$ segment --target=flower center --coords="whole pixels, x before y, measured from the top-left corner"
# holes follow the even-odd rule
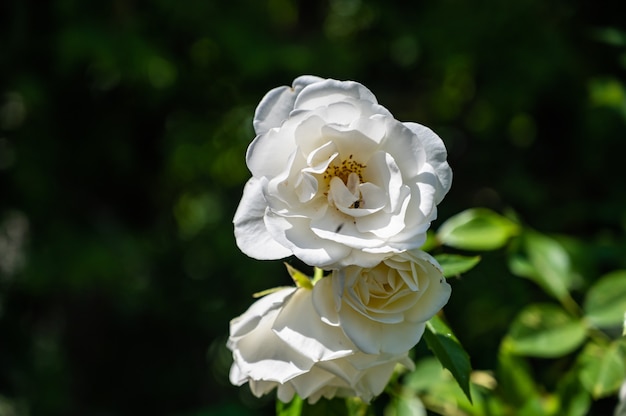
[[[363,183],[362,171],[366,166],[360,163],[353,160],[353,155],[351,154],[348,159],[342,160],[340,164],[333,164],[329,166],[326,170],[323,175],[324,180],[328,182],[334,177],[338,177],[347,185],[350,173],[356,173],[359,178],[359,182]]]
[[[359,186],[363,181],[362,171],[367,166],[354,160],[352,153],[347,159],[343,159],[341,163],[329,165],[323,174],[323,178],[327,185],[327,192],[324,193],[328,198],[331,205],[338,207],[338,205],[351,209],[364,208]]]

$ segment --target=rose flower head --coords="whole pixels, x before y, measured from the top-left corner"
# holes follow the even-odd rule
[[[408,350],[397,354],[367,354],[359,350],[342,331],[339,327],[326,324],[317,313],[313,304],[313,294],[313,290],[306,288],[283,288],[256,301],[245,313],[230,322],[230,336],[226,345],[232,351],[234,360],[230,372],[230,381],[237,386],[247,383],[255,396],[259,397],[277,388],[277,398],[288,403],[296,393],[313,404],[321,398],[346,397],[356,396],[367,402],[383,391],[398,363],[412,370],[414,366],[408,355]]]
[[[295,80],[292,87],[279,87],[268,92],[257,107],[254,118],[255,138],[247,150],[246,161],[252,175],[245,187],[234,221],[237,244],[244,253],[256,259],[279,259],[293,254],[309,265],[327,269],[335,269],[350,265],[372,267],[393,254],[420,247],[424,243],[426,232],[437,213],[436,207],[449,190],[452,178],[443,141],[432,131],[421,124],[397,121],[386,108],[378,104],[375,95],[358,82],[303,76]]]
[[[434,316],[448,301],[451,294],[451,287],[446,281],[436,260],[423,251],[413,250],[392,256],[372,268],[361,268],[357,266],[348,266],[343,269],[333,271],[331,275],[320,280],[315,286],[313,292],[313,301],[318,313],[326,323],[341,328],[344,334],[356,345],[359,350],[369,354],[379,354],[383,353],[396,354],[409,349],[416,345],[424,332],[426,322]]]

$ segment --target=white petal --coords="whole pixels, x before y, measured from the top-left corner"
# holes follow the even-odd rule
[[[295,390],[300,397],[307,398],[331,383],[335,381],[335,376],[318,365],[316,365],[307,373],[293,379],[289,383]]]
[[[365,371],[370,368],[386,363],[397,362],[404,363],[408,351],[404,351],[403,353],[397,354],[390,354],[386,353],[378,354],[366,354],[362,352],[357,353],[349,357],[350,364],[358,371]]]
[[[272,128],[279,127],[293,109],[297,97],[304,87],[323,80],[322,78],[311,76],[302,76],[295,79],[292,87],[283,86],[272,89],[263,97],[256,109],[253,123],[255,131],[258,135],[265,133]]]
[[[290,159],[293,153],[297,150],[293,134],[295,128],[294,124],[291,120],[287,125],[279,129],[273,129],[262,135],[256,136],[249,146],[246,153],[246,163],[253,176],[258,177],[273,177],[279,175],[289,168],[289,166],[285,166],[285,162]]]
[[[424,164],[427,160],[427,156],[425,152],[424,145],[415,132],[406,125],[396,120],[390,119],[385,119],[387,131],[387,136],[381,149],[393,156],[395,162],[398,166],[406,180],[413,179],[421,171]]]
[[[434,169],[437,179],[437,192],[435,202],[439,204],[451,187],[452,179],[452,172],[447,161],[447,151],[443,142],[439,136],[430,129],[417,123],[408,122],[403,124],[413,131],[420,139],[424,147],[426,153],[427,161]]]
[[[368,182],[359,184],[358,190],[360,194],[360,203],[359,208],[352,207],[344,208],[337,207],[341,211],[355,218],[365,217],[382,210],[387,202],[387,196],[383,189],[372,183]]]
[[[310,230],[317,236],[327,241],[332,241],[352,248],[359,249],[379,247],[386,242],[372,234],[365,234],[358,231],[354,223],[353,219],[333,209],[329,209],[323,217],[316,218],[310,222]]]
[[[340,305],[340,299],[336,299],[341,294],[336,292],[334,282],[340,279],[338,278],[333,279],[328,276],[328,277],[323,278],[314,285],[312,292],[312,301],[317,314],[324,323],[333,326],[339,326],[340,324],[338,312],[338,308]]]
[[[283,402],[286,403],[290,402],[293,398],[295,394],[295,390],[291,384],[287,383],[286,384],[282,384],[278,385],[277,394],[277,398]]]
[[[343,334],[340,328],[325,324],[318,318],[312,300],[312,291],[307,289],[298,289],[280,312],[272,328],[276,335],[293,349],[313,361],[328,360],[347,356],[354,353],[354,345]]]
[[[361,314],[350,307],[344,308],[340,311],[341,326],[348,337],[361,351],[370,354],[377,354],[384,353],[399,354],[407,351],[418,343],[423,333],[425,328],[425,323],[404,322],[395,324],[382,323],[374,321],[365,317]]]
[[[351,121],[359,118],[361,114],[360,108],[363,104],[361,102],[347,101],[341,101],[332,103],[325,108],[315,111],[324,118],[326,124],[346,125],[350,123]]]
[[[295,188],[298,198],[301,203],[305,203],[308,202],[314,198],[318,191],[318,182],[316,178],[312,175],[304,171],[297,179],[295,184]]]
[[[362,217],[356,220],[356,228],[361,232],[369,232],[376,236],[382,240],[388,240],[393,238],[406,229],[406,222],[405,220],[407,211],[410,205],[410,197],[408,187],[400,185],[400,203],[398,212],[388,213],[382,210],[371,215]]]
[[[291,217],[287,218],[268,212],[265,220],[269,231],[276,241],[292,250],[293,254],[308,265],[323,268],[330,266],[339,262],[350,253],[350,248],[336,242],[329,240],[323,239],[313,233],[311,229],[311,220],[307,218]],[[313,214],[311,217],[316,218]]]
[[[395,368],[396,362],[385,363],[369,369],[363,375],[356,386],[356,390],[360,397],[367,402],[376,396],[382,393],[388,382]]]
[[[350,81],[338,81],[331,79],[321,81],[311,84],[304,88],[297,97],[294,107],[297,109],[303,109],[310,110],[337,102],[344,101],[347,97],[351,97],[377,104],[376,98],[369,89],[356,82]]]
[[[258,179],[253,177],[246,183],[241,200],[234,217],[234,232],[237,245],[243,253],[253,258],[261,260],[270,260],[283,258],[292,255],[290,250],[276,242],[269,233],[264,222],[265,211],[267,207],[267,203],[263,196],[263,180]]]
[[[264,395],[269,393],[271,390],[280,385],[278,382],[271,381],[257,380],[250,380],[249,382],[250,390],[256,397],[260,397]]]
[[[349,255],[345,256],[341,261],[335,264],[332,268],[339,268],[351,265],[357,265],[364,268],[373,267],[379,263],[385,258],[388,257],[394,253],[394,248],[387,246],[382,246],[384,247],[374,248],[354,249],[350,251]],[[381,250],[378,252],[375,250]]]
[[[321,131],[325,139],[330,140],[335,144],[342,158],[345,159],[351,156],[354,161],[364,164],[367,163],[371,155],[378,148],[379,144],[366,133],[349,128],[340,126],[327,124],[322,127]]]
[[[255,328],[259,323],[262,318],[272,310],[279,309],[290,295],[295,292],[296,287],[282,289],[271,293],[259,299],[250,306],[246,312],[238,317],[231,320],[230,325],[230,333],[229,346],[233,339],[237,339],[242,336],[244,336]]]
[[[236,341],[233,351],[234,365],[237,365],[240,373],[249,379],[272,381],[282,383],[308,371],[313,366],[313,361],[294,350],[273,333],[271,329],[279,310],[272,310],[263,316],[256,327]]]
[[[353,203],[359,200],[359,194],[352,193],[339,177],[333,177],[330,182],[328,197],[329,204],[346,209],[350,207]]]
[[[329,142],[329,140],[322,132],[323,128],[327,123],[315,113],[306,112],[298,115],[297,117],[299,121],[293,132],[293,140],[299,149],[305,157],[316,149]]]
[[[424,263],[423,270],[433,273],[423,277],[423,279],[429,279],[428,287],[424,288],[425,284],[421,284],[424,293],[419,299],[407,315],[407,320],[414,322],[425,322],[431,318],[448,303],[451,293],[451,287],[447,282],[443,275],[432,264]]]
[[[336,149],[336,145],[332,142],[328,142],[315,149],[309,153],[306,160],[309,167],[304,169],[307,171],[313,173],[323,173],[327,169],[330,164],[338,155],[338,153]]]

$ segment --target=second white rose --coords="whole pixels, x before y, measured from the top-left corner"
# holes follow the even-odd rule
[[[423,251],[413,250],[392,256],[372,268],[363,268],[351,266],[333,272],[330,276],[319,281],[313,291],[313,302],[318,313],[324,322],[341,328],[344,334],[356,345],[359,350],[368,354],[397,354],[408,350],[417,344],[425,329],[426,322],[436,314],[448,301],[451,294],[451,286],[447,283],[437,262],[433,257]]]

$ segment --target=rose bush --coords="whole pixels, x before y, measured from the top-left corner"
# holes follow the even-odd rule
[[[312,300],[312,290],[304,288],[285,288],[259,299],[242,315],[231,321],[229,338],[227,345],[233,352],[234,361],[230,373],[230,380],[235,385],[242,385],[248,382],[252,393],[259,397],[277,388],[277,397],[284,402],[289,402],[296,393],[313,404],[322,397],[328,398],[357,396],[367,402],[384,390],[397,362],[412,370],[413,364],[405,351],[399,354],[367,354],[360,351],[343,333],[340,327],[325,324],[316,313]]]
[[[291,87],[280,87],[272,90],[262,99],[255,112],[254,127],[257,135],[248,148],[246,161],[252,175],[245,187],[234,221],[237,244],[244,253],[256,259],[279,259],[293,254],[309,265],[330,269],[351,265],[371,267],[393,254],[420,247],[430,224],[436,217],[436,206],[450,189],[452,173],[446,160],[447,152],[441,139],[428,128],[416,123],[400,122],[384,107],[378,104],[374,95],[360,83],[304,76],[296,79]]]
[[[317,283],[313,292],[313,301],[318,313],[326,323],[342,328],[343,331],[359,350],[369,354],[391,353],[396,354],[409,349],[416,345],[424,332],[426,322],[448,302],[451,292],[451,287],[446,281],[435,259],[426,253],[418,250],[413,250],[392,256],[374,267],[365,269],[355,266],[351,266],[332,272],[330,278],[322,279]]]

